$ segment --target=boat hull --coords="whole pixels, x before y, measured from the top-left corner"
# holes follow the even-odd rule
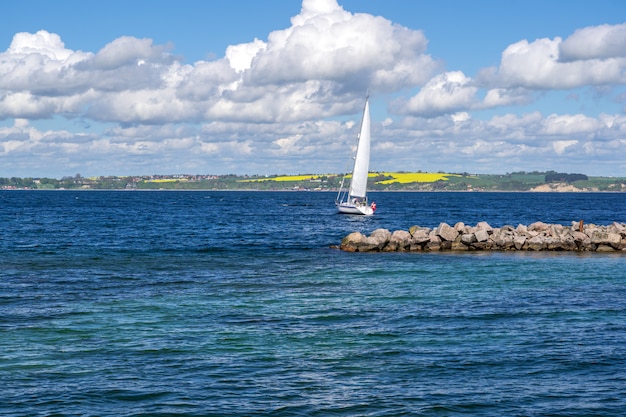
[[[357,205],[342,203],[344,204],[337,204],[337,208],[340,213],[346,214],[365,215],[373,215],[374,211],[372,207],[367,205],[359,206],[355,206]]]

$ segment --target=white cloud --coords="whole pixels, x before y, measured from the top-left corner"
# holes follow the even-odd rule
[[[451,71],[437,74],[426,83],[417,94],[409,99],[401,98],[395,100],[390,107],[391,111],[400,114],[410,114],[423,117],[427,117],[458,112],[514,106],[526,106],[539,98],[543,92],[553,89],[573,89],[586,86],[594,86],[603,87],[595,91],[610,94],[612,90],[603,86],[626,84],[626,60],[623,56],[626,42],[621,35],[626,25],[608,25],[586,28],[577,32],[564,42],[559,37],[552,39],[540,39],[530,42],[523,40],[510,45],[503,51],[500,66],[480,70],[475,80],[458,71]],[[560,54],[563,49],[569,51],[568,60],[561,59]],[[596,52],[583,55],[582,50],[587,51],[591,46]],[[576,49],[571,45],[578,45],[580,41],[584,49]]]
[[[297,142],[302,138],[302,134],[299,134],[277,139],[272,143],[278,148],[277,153],[289,155],[293,155],[295,153],[300,152],[300,148],[297,146]]]
[[[15,35],[7,51],[7,55],[19,57],[25,57],[31,55],[37,55],[49,58],[50,60],[63,62],[67,60],[74,52],[66,48],[59,35],[42,30],[34,34],[22,32]]]
[[[181,122],[190,121],[192,117],[199,118],[198,108],[194,108],[190,102],[178,99],[171,89],[154,90],[146,89],[137,91],[129,90],[123,91],[113,94],[101,94],[97,101],[93,102],[85,113],[90,119],[104,121],[115,121],[121,123],[137,123],[162,124],[166,121],[171,122]]]
[[[494,127],[499,134],[503,134],[520,129],[528,128],[530,126],[536,126],[542,122],[543,118],[540,112],[534,112],[530,113],[527,113],[520,116],[518,115],[509,113],[501,116],[499,115],[493,117],[488,123],[493,129]]]
[[[522,88],[495,88],[487,91],[481,104],[476,107],[489,108],[514,105],[526,104],[532,101],[529,90]]]
[[[84,81],[74,70],[74,66],[90,58],[92,55],[77,51],[76,52],[66,49],[59,36],[42,30],[35,34],[19,33],[15,35],[11,44],[7,51],[0,53],[0,99],[3,93],[21,93],[45,96],[64,95],[71,95],[76,93],[76,88],[85,90]],[[0,112],[0,118],[4,115]]]
[[[320,1],[304,1],[301,13],[293,18],[291,28],[270,33],[266,48],[261,48],[254,59],[246,79],[255,84],[265,84],[291,82],[301,83],[308,80],[331,81],[335,94],[347,85],[360,92],[368,89],[387,91],[422,83],[428,79],[437,65],[430,57],[424,54],[427,42],[422,32],[396,25],[386,19],[365,14],[352,14],[344,10],[333,0]]]
[[[488,68],[481,71],[478,78],[482,85],[498,88],[557,89],[570,89],[590,85],[626,84],[626,25],[602,26],[584,28],[576,32],[564,41],[559,37],[538,39],[532,42],[522,40],[507,47],[502,54],[500,65],[496,68]]]
[[[453,112],[463,109],[471,108],[475,103],[475,96],[478,89],[471,84],[471,79],[467,77],[460,71],[453,71],[440,74],[431,79],[414,97],[410,98],[405,106],[402,102],[396,104],[396,111],[425,116]]]
[[[256,39],[250,43],[229,46],[226,51],[226,56],[232,68],[238,73],[248,70],[251,68],[253,58],[267,47],[266,43],[260,40]]]
[[[92,63],[95,68],[106,70],[115,69],[129,65],[135,66],[149,62],[153,63],[161,61],[161,59],[167,57],[165,53],[165,48],[161,46],[154,46],[151,39],[139,39],[127,36],[123,36],[108,44],[95,55]]]
[[[548,135],[558,135],[562,136],[581,135],[587,136],[596,132],[603,127],[603,123],[598,119],[580,114],[574,115],[558,115],[552,114],[545,119],[543,125],[543,132]]]
[[[391,110],[400,114],[410,114],[428,116],[471,110],[476,110],[519,105],[527,105],[537,99],[538,95],[548,90],[574,89],[587,86],[595,86],[605,88],[604,94],[610,94],[611,89],[606,89],[606,86],[626,84],[626,24],[620,25],[606,25],[584,28],[576,32],[564,41],[559,37],[552,39],[538,39],[532,42],[524,40],[509,45],[502,53],[500,66],[481,69],[476,78],[472,79],[459,71],[451,71],[438,74],[429,80],[416,95],[409,99],[400,98],[393,103]]]
[[[553,148],[556,154],[561,155],[565,152],[566,149],[579,143],[578,142],[577,140],[564,140],[562,141],[556,141],[552,143]]]
[[[565,62],[569,61],[599,59],[609,59],[613,58],[626,57],[626,23],[618,25],[603,25],[583,28],[576,31],[561,43],[559,53],[560,60]]]
[[[467,121],[472,117],[466,112],[459,112],[452,115],[451,116],[452,119],[455,124],[459,124]]]

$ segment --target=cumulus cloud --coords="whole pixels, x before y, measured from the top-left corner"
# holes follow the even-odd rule
[[[34,34],[22,32],[15,35],[7,51],[7,55],[11,55],[17,57],[25,57],[31,55],[37,55],[61,62],[67,60],[74,52],[66,48],[59,35],[41,30]]]
[[[127,36],[123,36],[115,40],[107,45],[96,54],[93,59],[93,67],[101,69],[111,69],[118,68],[129,65],[135,66],[139,66],[160,61],[162,57],[167,57],[164,46],[154,46],[151,39],[139,39]]]
[[[556,154],[561,155],[567,150],[567,148],[571,147],[578,144],[578,140],[560,140],[562,141],[557,141],[553,142],[552,146]]]
[[[573,135],[580,136],[582,135],[587,136],[592,135],[599,130],[606,127],[601,120],[580,114],[574,115],[556,115],[554,114],[547,117],[543,123],[543,132],[548,135],[570,136]]]
[[[253,58],[267,47],[266,43],[256,38],[253,42],[229,46],[226,51],[226,57],[232,69],[237,73],[241,73],[251,68]]]
[[[507,47],[503,52],[499,66],[487,68],[481,71],[478,78],[482,85],[498,88],[559,89],[569,89],[591,85],[626,84],[626,24],[621,25],[605,25],[585,28],[577,31],[564,41],[559,37],[538,39],[532,42],[522,40]]]
[[[397,102],[394,107],[397,112],[413,114],[425,116],[454,112],[458,110],[471,108],[475,102],[475,96],[478,89],[472,85],[471,79],[459,71],[453,71],[440,74],[428,81],[418,94],[408,100],[406,104],[401,101]]]
[[[399,114],[410,114],[423,117],[465,111],[529,104],[536,99],[537,94],[550,90],[574,89],[587,86],[602,88],[626,84],[626,24],[619,25],[604,25],[580,29],[563,41],[559,36],[553,39],[544,38],[533,41],[521,40],[510,45],[502,52],[501,61],[499,67],[490,67],[480,70],[475,78],[468,77],[460,71],[450,71],[437,74],[423,85],[420,91],[409,99],[400,98],[390,106],[390,110]]]
[[[592,27],[588,27],[577,30],[560,44],[559,55],[560,60],[564,62],[580,60],[603,59],[608,59],[622,57],[626,57],[626,23],[618,25],[603,25]]]
[[[3,93],[20,93],[45,96],[54,94],[71,95],[76,93],[77,89],[85,90],[84,83],[73,69],[75,65],[91,57],[91,54],[66,49],[59,35],[46,32],[42,30],[34,34],[26,33],[19,33],[15,35],[8,49],[0,55],[0,98]],[[4,115],[0,113],[0,119]]]
[[[438,65],[425,53],[427,42],[423,32],[409,29],[382,18],[366,14],[351,14],[339,6],[335,0],[303,1],[301,13],[293,18],[291,28],[270,33],[266,47],[261,47],[254,58],[247,80],[254,83],[303,82],[310,79],[335,82],[335,94],[348,87],[362,92],[368,88],[378,91],[390,91],[425,82]]]
[[[489,108],[514,105],[521,105],[529,103],[531,100],[530,90],[523,88],[495,88],[487,91],[481,103],[477,108]]]

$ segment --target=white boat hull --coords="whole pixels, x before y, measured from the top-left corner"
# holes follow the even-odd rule
[[[368,215],[374,215],[374,209],[370,206],[366,205],[358,206],[352,204],[346,203],[337,204],[338,212],[345,214]]]

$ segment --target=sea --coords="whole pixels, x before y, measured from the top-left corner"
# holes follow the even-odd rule
[[[371,233],[374,229],[406,230],[413,225],[435,227],[441,222],[473,225],[484,220],[494,227],[542,222],[571,225],[574,220],[601,225],[626,222],[626,193],[528,193],[380,192],[369,195],[378,208],[374,216],[364,217],[336,214],[332,192],[144,191],[0,191],[0,416],[624,416],[626,412],[626,253],[520,252],[420,253],[347,253],[335,248],[349,232]]]

